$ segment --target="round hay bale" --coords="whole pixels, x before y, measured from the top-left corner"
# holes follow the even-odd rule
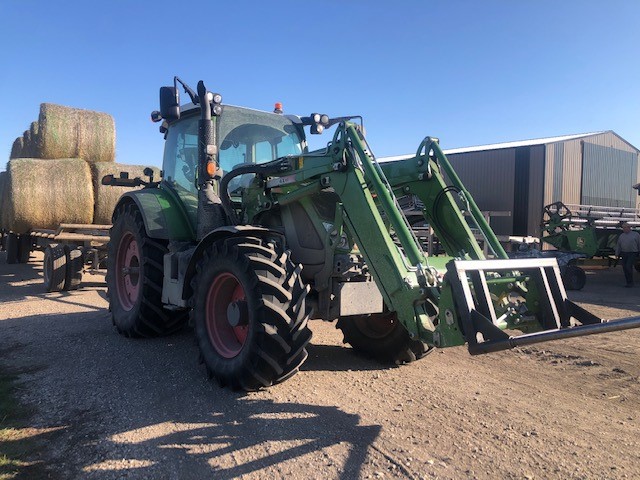
[[[148,181],[148,177],[143,174],[144,169],[148,167],[137,165],[128,165],[109,162],[99,162],[91,164],[95,203],[94,214],[94,224],[111,224],[113,211],[117,202],[124,193],[136,189],[128,187],[121,187],[105,186],[101,184],[101,180],[105,175],[112,174],[116,177],[119,177],[121,172],[127,172],[130,178],[140,177],[144,180]],[[154,172],[153,178],[155,182],[160,180],[160,170],[155,167],[151,167]]]
[[[91,224],[93,220],[93,205],[94,199],[89,165],[83,159],[67,159],[45,160],[29,158],[12,159],[8,165],[4,207],[6,228],[18,233],[24,233],[33,229],[55,229],[61,223]]]
[[[31,140],[35,143],[37,143],[38,133],[39,135],[39,125],[37,121],[31,123],[30,128],[30,132]]]
[[[30,130],[26,130],[23,134],[23,143],[22,158],[28,158],[34,156],[34,145],[31,136]]]
[[[22,153],[24,146],[24,141],[23,137],[17,137],[13,144],[10,155],[10,159],[16,158],[20,158],[22,157]]]
[[[40,158],[54,159],[67,158],[82,158],[91,163],[98,162],[113,162],[115,158],[115,125],[113,117],[105,113],[79,109],[54,104],[42,103],[40,109],[37,140],[34,156]]]

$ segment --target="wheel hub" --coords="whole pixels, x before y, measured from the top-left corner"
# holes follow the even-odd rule
[[[140,280],[140,250],[136,238],[131,232],[127,232],[122,237],[119,244],[116,256],[116,291],[119,302],[125,310],[130,311],[136,303],[140,294],[141,283]]]
[[[236,276],[228,272],[222,272],[215,277],[208,291],[206,302],[206,323],[208,336],[214,349],[224,358],[234,358],[242,351],[250,331],[249,312],[243,287]]]
[[[248,309],[246,301],[241,299],[237,301],[230,303],[227,309],[227,318],[228,322],[231,327],[245,326],[248,325]]]

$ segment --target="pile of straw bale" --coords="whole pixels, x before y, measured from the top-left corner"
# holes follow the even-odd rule
[[[146,167],[141,165],[127,165],[110,162],[96,162],[90,164],[91,169],[95,201],[93,223],[98,224],[110,224],[113,211],[120,197],[132,188],[126,187],[105,186],[101,184],[101,180],[105,175],[112,174],[117,177],[123,172],[128,172],[130,178],[140,177],[148,181],[148,178],[142,173]],[[153,176],[154,181],[159,181],[160,177],[160,169],[152,167],[154,173]]]
[[[40,107],[38,121],[32,122],[29,129],[24,132],[23,136],[15,141],[11,154],[11,158],[31,158],[46,159],[81,158],[90,163],[97,162],[113,162],[115,158],[115,125],[113,117],[108,114],[89,110],[85,110],[47,103],[43,103]]]
[[[93,220],[94,195],[89,164],[81,159],[43,159],[21,158],[9,161],[7,172],[7,195],[3,204],[5,229],[24,234],[33,228],[54,229],[61,223],[90,224]]]
[[[6,172],[0,173],[0,228],[18,233],[25,233],[33,229],[55,229],[61,223],[88,224],[111,224],[111,214],[120,196],[131,188],[101,186],[101,180],[104,175],[113,174],[117,176],[124,171],[129,172],[129,177],[143,176],[144,166],[132,166],[115,163],[115,125],[112,115],[47,103],[40,105],[40,116],[13,144]],[[159,180],[159,172],[156,168],[154,178]]]

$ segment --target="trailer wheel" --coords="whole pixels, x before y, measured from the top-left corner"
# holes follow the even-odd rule
[[[84,256],[83,252],[80,248],[64,245],[64,251],[67,265],[64,285],[63,290],[68,291],[78,289],[82,280],[84,264]]]
[[[307,325],[309,314],[306,307],[306,296],[309,289],[300,278],[301,267],[292,263],[287,252],[279,254],[272,244],[265,244],[259,239],[234,239],[213,245],[205,252],[197,268],[197,274],[193,280],[194,296],[192,315],[196,338],[202,360],[210,377],[215,377],[221,385],[237,390],[253,391],[279,383],[293,376],[307,357],[306,347],[312,335]]]
[[[43,267],[44,284],[47,292],[51,292],[62,291],[64,287],[67,274],[67,258],[65,254],[65,250],[63,246],[53,244],[55,245],[47,245],[45,249]]]
[[[122,204],[114,214],[113,226],[110,231],[110,241],[108,245],[107,272],[106,280],[112,321],[119,333],[127,337],[150,337],[169,334],[179,330],[184,324],[187,316],[186,311],[170,312],[162,307],[161,296],[163,277],[163,257],[167,250],[167,242],[147,237],[141,214],[134,204]]]
[[[28,263],[29,261],[31,251],[32,247],[32,242],[31,235],[27,234],[23,234],[18,236],[18,263]]]
[[[585,286],[586,282],[586,275],[585,271],[581,268],[575,265],[568,265],[564,271],[561,276],[567,290],[581,290]]]
[[[357,352],[383,363],[405,364],[415,361],[425,356],[434,349],[419,340],[412,340],[404,326],[398,321],[395,312],[387,313],[342,317],[338,321],[336,327],[342,331],[344,336],[343,343],[348,343]]]
[[[17,234],[13,233],[8,233],[6,239],[5,247],[7,255],[6,258],[6,264],[14,264],[19,263],[19,239]]]

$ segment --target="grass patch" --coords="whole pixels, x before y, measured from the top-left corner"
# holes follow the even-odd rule
[[[26,456],[33,452],[36,447],[35,442],[31,439],[26,426],[30,414],[28,410],[19,404],[16,397],[17,375],[8,373],[0,366],[0,480],[14,479],[32,465],[25,460]]]

